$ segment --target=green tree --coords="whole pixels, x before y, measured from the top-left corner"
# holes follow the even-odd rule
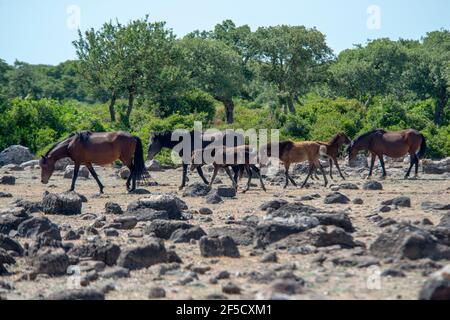
[[[325,36],[316,29],[308,29],[302,26],[292,26],[283,25],[272,27],[262,27],[257,30],[254,35],[254,39],[257,50],[257,58],[260,63],[260,72],[262,79],[277,86],[280,103],[285,107],[285,111],[295,112],[294,103],[301,96],[308,92],[311,87],[325,80],[326,70],[328,61],[332,58],[332,52],[325,42]]]

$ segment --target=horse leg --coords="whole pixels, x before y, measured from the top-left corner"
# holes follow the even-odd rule
[[[333,175],[333,159],[330,158],[329,160],[330,168],[330,176],[332,180],[334,180]]]
[[[260,169],[258,168],[254,165],[252,165],[252,168],[256,173],[257,174],[260,181],[261,187],[266,193],[267,191],[264,184],[261,174]]]
[[[288,186],[289,182],[289,175],[288,171],[289,171],[290,164],[285,164],[285,173],[286,181],[284,187],[285,190]]]
[[[368,177],[366,178],[369,179],[373,176],[372,175],[374,166],[376,158],[376,155],[374,154],[372,154],[371,163]]]
[[[74,191],[75,190],[75,186],[79,171],[80,167],[80,165],[79,164],[75,164],[73,175],[71,187],[70,191]]]
[[[410,175],[412,169],[415,163],[415,154],[410,154],[410,166],[404,178],[404,179],[408,179]]]
[[[252,170],[249,165],[246,165],[244,166],[246,171],[248,175],[248,180],[246,188],[243,192],[244,193],[245,193],[250,189],[252,177]]]
[[[228,166],[227,165],[224,169],[232,182],[233,186],[233,188],[237,190],[237,184],[233,177],[233,175],[232,175],[230,170]]]
[[[306,185],[308,181],[311,176],[314,169],[314,166],[312,165],[309,166],[309,171],[307,176],[301,187],[302,188],[304,188]]]
[[[414,153],[415,161],[415,178],[419,177],[418,176],[419,168],[419,164],[420,160],[418,156],[415,154]]]
[[[201,178],[206,185],[210,184],[209,183],[207,179],[205,177],[203,171],[201,167],[198,167],[197,170],[198,173]]]
[[[104,187],[99,179],[98,175],[97,174],[92,165],[93,164],[88,164],[87,167],[89,171],[96,181],[100,189],[100,194],[101,194],[105,193],[103,191]]]
[[[382,174],[382,179],[384,179],[387,175],[385,167],[385,163],[384,160],[383,155],[379,156],[381,155],[378,155],[382,169],[383,173]]]
[[[219,170],[219,167],[215,165],[214,168],[214,170],[213,175],[209,184],[209,187],[212,188],[212,186],[215,180]]]
[[[337,159],[334,159],[336,166],[337,169],[340,175],[343,180],[346,180],[341,170]]]
[[[320,162],[321,161],[317,161],[320,169],[322,173],[325,183],[324,187],[327,187],[328,183],[327,177],[326,176],[325,171],[323,167]]]
[[[180,188],[179,186],[179,190],[181,190],[185,187],[186,183],[187,173],[188,169],[188,165],[187,164],[183,164],[183,165],[182,182]]]

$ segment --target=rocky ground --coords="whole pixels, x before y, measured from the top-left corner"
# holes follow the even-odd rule
[[[345,168],[347,181],[335,178],[331,186],[324,188],[321,182],[313,182],[305,189],[290,187],[284,191],[280,185],[285,177],[280,173],[266,178],[267,192],[260,190],[257,184],[246,194],[233,194],[227,178],[222,175],[212,192],[201,185],[196,174],[190,174],[190,186],[184,191],[177,191],[181,174],[180,169],[151,172],[151,182],[132,195],[125,192],[124,182],[113,167],[96,170],[106,187],[104,195],[97,195],[98,189],[93,178],[79,178],[76,194],[63,194],[70,186],[70,173],[57,171],[47,186],[40,184],[40,169],[29,165],[25,169],[12,165],[0,168],[0,298],[5,299],[158,299],[258,299],[281,298],[304,299],[410,299],[443,297],[449,292],[439,291],[437,284],[449,287],[449,270],[441,271],[450,261],[450,173],[423,174],[416,180],[402,180],[404,163],[391,163],[388,169],[389,177],[385,180],[374,179],[369,183],[362,179],[368,170]],[[294,176],[299,181],[305,177],[300,166]]]

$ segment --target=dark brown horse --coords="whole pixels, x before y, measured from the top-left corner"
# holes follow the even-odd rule
[[[83,132],[69,135],[66,139],[56,144],[44,155],[40,161],[41,173],[41,182],[47,184],[55,169],[55,163],[59,160],[63,158],[69,157],[75,162],[75,166],[72,180],[71,191],[75,191],[75,185],[81,164],[86,166],[96,181],[100,189],[100,193],[103,193],[104,187],[100,181],[93,167],[93,164],[102,165],[110,164],[119,159],[126,166],[130,169],[131,173],[126,184],[127,189],[131,192],[136,189],[136,181],[142,179],[146,171],[145,166],[142,143],[140,139],[128,133],[122,132],[101,133]],[[131,190],[130,188],[131,181],[132,183]]]
[[[368,150],[372,156],[370,169],[368,177],[369,179],[372,175],[373,169],[376,158],[378,156],[383,172],[382,178],[386,177],[385,163],[384,162],[383,156],[386,155],[392,158],[399,158],[404,156],[409,153],[410,157],[410,166],[405,176],[405,180],[409,177],[413,166],[415,165],[415,176],[417,177],[418,173],[419,161],[425,154],[427,148],[426,139],[418,130],[411,129],[395,132],[388,132],[382,129],[378,129],[367,133],[359,137],[353,141],[348,150],[349,157],[349,161],[352,161],[360,150]]]

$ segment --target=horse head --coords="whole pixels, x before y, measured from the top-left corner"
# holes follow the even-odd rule
[[[39,162],[39,164],[41,168],[41,183],[46,184],[48,184],[49,180],[53,173],[55,169],[55,161],[52,159],[45,156],[42,156]]]

